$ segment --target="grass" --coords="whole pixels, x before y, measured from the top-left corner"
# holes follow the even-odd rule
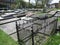
[[[60,21],[60,18],[58,18],[58,21]]]
[[[50,37],[45,45],[60,45],[60,32],[56,33],[58,34],[53,35]]]
[[[36,15],[40,15],[41,16],[46,14],[48,13],[38,12],[37,11]]]
[[[54,10],[60,10],[60,8],[54,8]]]
[[[0,31],[0,45],[17,45],[19,44],[15,41],[9,36],[4,32],[1,30]]]

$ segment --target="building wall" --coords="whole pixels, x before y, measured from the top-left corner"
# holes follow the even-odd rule
[[[60,1],[58,4],[58,8],[60,8]]]
[[[59,8],[59,3],[55,3],[55,8]]]

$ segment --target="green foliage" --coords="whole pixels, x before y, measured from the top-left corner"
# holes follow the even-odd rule
[[[45,45],[60,45],[60,32],[59,32],[56,34],[51,36]]]
[[[24,41],[22,40],[20,40],[19,44],[21,45],[25,45]]]
[[[25,0],[16,0],[16,8],[22,8],[26,6],[26,2],[23,1]]]
[[[47,9],[48,5],[47,7],[49,0],[41,0],[42,4],[43,12],[45,13]]]
[[[11,37],[1,30],[0,31],[0,45],[18,45],[18,43],[11,38]],[[23,40],[22,41],[21,39],[19,44],[21,45],[25,45],[25,44]]]
[[[0,31],[0,45],[17,45],[19,44],[15,41],[9,36],[4,32],[1,30]]]
[[[59,23],[60,22],[60,18],[58,18]]]

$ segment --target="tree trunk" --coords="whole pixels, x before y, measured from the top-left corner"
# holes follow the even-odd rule
[[[47,11],[48,4],[49,0],[42,0],[43,10],[44,13],[48,12]]]
[[[30,7],[30,0],[29,1],[29,9]]]
[[[38,0],[34,0],[36,1],[36,7],[37,9]]]

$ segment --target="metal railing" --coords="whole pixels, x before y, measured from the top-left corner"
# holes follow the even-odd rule
[[[26,18],[31,18],[31,20],[29,20],[23,19],[23,23],[21,24],[20,20],[21,22],[22,19],[20,19],[13,21],[1,24],[0,25],[8,24],[9,23],[16,22],[16,32],[12,33],[11,35],[17,32],[17,34],[19,45],[34,45],[43,44],[41,43],[45,40],[43,39],[46,39],[46,36],[48,36],[52,34],[56,31],[57,27],[57,25],[58,17],[55,17],[55,15],[57,12],[56,13],[50,16],[46,16],[46,15],[41,17],[39,16],[34,16],[28,17]]]
[[[47,38],[44,36],[48,36],[52,34],[56,31],[57,27],[57,17],[53,16],[56,14],[52,15],[49,17],[45,15],[46,16],[41,17],[37,16],[38,17],[31,16],[33,17],[29,17],[33,19],[31,20],[27,21],[29,20],[23,20],[29,23],[25,23],[21,24],[20,21],[16,22],[16,27],[17,33],[18,41],[20,45],[35,45],[42,44],[42,42],[45,41],[43,40]],[[40,39],[40,37],[41,37],[41,38]]]

